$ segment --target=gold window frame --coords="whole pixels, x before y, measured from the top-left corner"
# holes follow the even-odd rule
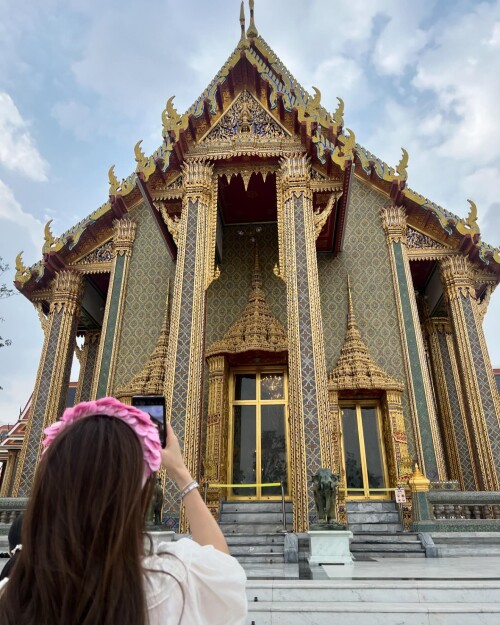
[[[261,416],[260,405],[284,405],[284,412],[286,455],[286,469],[288,492],[285,493],[285,499],[290,500],[291,477],[290,454],[289,419],[288,398],[288,376],[286,367],[272,366],[262,367],[235,367],[230,370],[229,381],[229,428],[227,466],[228,484],[233,482],[234,418],[233,406],[244,405],[256,405],[256,443],[259,450],[261,442]],[[262,374],[270,373],[283,374],[284,400],[261,400],[260,378]],[[235,379],[237,374],[256,374],[256,400],[235,400]],[[282,495],[262,495],[262,487],[256,486],[255,495],[235,495],[232,488],[228,488],[227,499],[233,501],[265,501],[280,500]],[[256,474],[260,476],[262,468],[262,454],[260,450],[256,455]]]
[[[378,399],[347,399],[339,401],[341,428],[341,459],[343,470],[345,477],[345,498],[350,501],[377,500],[389,500],[392,498],[391,491],[389,484],[389,477],[385,445],[381,405]],[[364,487],[363,492],[355,495],[349,493],[359,489],[347,488],[347,476],[345,462],[345,455],[343,431],[343,408],[355,406],[358,431],[358,438],[360,450],[361,464]],[[362,420],[362,407],[368,407],[375,408],[377,423],[378,440],[381,455],[381,459],[385,488],[381,489],[370,488],[368,484],[368,474],[366,456],[366,450]]]

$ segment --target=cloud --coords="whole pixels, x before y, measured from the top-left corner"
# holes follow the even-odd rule
[[[413,84],[416,89],[434,95],[442,115],[454,124],[454,130],[443,143],[439,151],[441,155],[457,159],[479,159],[483,164],[491,162],[500,156],[500,118],[498,114],[498,102],[500,98],[500,2],[476,4],[473,10],[450,19],[443,19],[435,28],[433,45],[429,47],[420,55],[416,64],[416,73]]]
[[[6,220],[15,224],[27,233],[33,244],[36,249],[41,249],[43,242],[43,224],[32,215],[24,211],[9,187],[0,179],[0,220]]]
[[[0,92],[0,163],[10,170],[18,171],[35,181],[47,181],[48,164],[41,156],[36,147],[29,131],[28,125],[21,115],[10,95],[4,92]]]

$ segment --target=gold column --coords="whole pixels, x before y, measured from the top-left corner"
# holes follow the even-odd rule
[[[450,319],[456,351],[457,364],[463,392],[463,400],[469,421],[469,428],[479,487],[483,490],[499,490],[500,470],[500,425],[499,421],[500,409],[491,365],[484,337],[481,320],[472,279],[470,264],[467,258],[458,255],[446,257],[441,261],[441,275],[444,289],[448,302]]]
[[[12,494],[13,484],[16,470],[18,455],[19,454],[18,450],[9,450],[8,453],[6,467],[4,467],[4,474],[2,482],[2,486],[0,494],[0,498],[6,497],[10,497]]]
[[[278,218],[278,228],[283,238],[283,273],[287,288],[287,304],[288,318],[290,426],[292,474],[292,495],[294,503],[294,531],[306,531],[309,526],[309,516],[316,513],[310,485],[310,476],[320,467],[334,468],[335,464],[334,434],[328,402],[327,379],[319,288],[312,192],[310,188],[310,166],[306,156],[299,155],[282,159],[278,193],[282,196]]]
[[[228,376],[228,370],[226,358],[222,355],[208,357],[209,380],[206,443],[204,467],[205,469],[204,480],[213,483],[226,483],[227,477],[228,413],[228,390],[227,386]],[[217,517],[222,491],[213,489],[208,491],[208,505],[213,515]]]
[[[57,273],[52,285],[51,299],[44,344],[36,381],[33,398],[17,471],[14,489],[14,496],[28,496],[34,476],[40,453],[44,429],[61,415],[65,407],[74,349],[82,292],[82,275],[70,270],[63,270]]]
[[[75,396],[75,404],[84,401],[89,401],[91,398],[92,382],[95,372],[100,335],[100,331],[89,331],[85,333],[83,347],[76,352],[80,365],[80,370],[77,388]]]
[[[446,480],[447,476],[434,402],[431,388],[430,377],[425,356],[424,345],[406,247],[406,214],[403,207],[390,205],[381,210],[381,217],[387,240],[402,343],[411,413],[418,460],[426,475],[430,476],[435,480]]]
[[[114,250],[114,256],[110,282],[110,291],[107,297],[100,342],[92,389],[92,399],[111,395],[113,391],[115,367],[117,354],[119,349],[124,303],[130,263],[137,228],[137,224],[131,217],[126,216],[113,222],[114,232],[113,242]]]
[[[213,196],[217,191],[212,165],[202,161],[190,161],[185,163],[183,173],[184,194],[181,219],[176,226],[176,236],[178,248],[169,341],[167,355],[167,367],[165,388],[166,408],[178,437],[182,444],[186,465],[194,476],[198,476],[200,453],[199,445],[202,403],[205,327],[206,289],[213,274],[213,249],[215,242],[212,225],[214,204]],[[179,514],[175,489],[167,487],[167,499],[173,507],[168,511],[172,517]],[[180,531],[186,531],[187,526],[183,516],[180,523]]]

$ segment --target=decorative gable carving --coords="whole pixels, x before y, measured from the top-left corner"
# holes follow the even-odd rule
[[[418,231],[414,229],[407,225],[406,236],[407,234],[407,247],[411,249],[429,249],[446,250],[448,249],[445,245]]]
[[[255,141],[267,142],[271,140],[278,140],[290,137],[290,135],[262,106],[248,91],[243,91],[233,103],[227,111],[202,141],[203,145]]]
[[[113,258],[114,250],[113,245],[113,241],[109,240],[92,251],[83,257],[78,261],[78,264],[83,265],[93,265],[103,263],[108,263],[112,262]]]

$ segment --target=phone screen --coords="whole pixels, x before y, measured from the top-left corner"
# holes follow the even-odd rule
[[[157,427],[159,431],[161,444],[163,448],[166,446],[166,425],[165,404],[165,400],[163,396],[134,396],[132,399],[132,405],[149,414],[150,417]]]

